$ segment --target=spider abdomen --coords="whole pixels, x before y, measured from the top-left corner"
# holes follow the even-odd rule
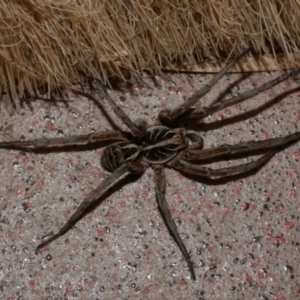
[[[141,151],[139,147],[136,145],[132,143],[128,142],[118,142],[108,146],[105,148],[101,157],[101,166],[112,172],[119,168],[120,167],[125,163],[131,161],[137,160],[138,157]]]

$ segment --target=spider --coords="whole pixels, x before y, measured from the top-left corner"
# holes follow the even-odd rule
[[[123,178],[132,174],[141,176],[147,168],[151,167],[154,172],[156,197],[159,209],[167,227],[186,261],[192,280],[196,279],[194,268],[190,255],[178,233],[176,225],[168,208],[165,196],[165,190],[166,186],[164,168],[172,168],[180,172],[204,178],[217,177],[217,178],[248,173],[259,169],[278,152],[300,139],[300,131],[283,137],[259,141],[246,142],[233,145],[223,145],[203,150],[203,140],[199,133],[185,128],[186,121],[193,119],[201,119],[225,108],[242,102],[270,88],[287,79],[300,73],[300,68],[283,75],[258,87],[228,99],[223,99],[206,107],[192,107],[196,102],[207,93],[230,68],[239,60],[250,52],[252,48],[248,48],[229,62],[210,82],[205,85],[182,104],[172,110],[164,109],[158,115],[158,125],[146,126],[145,122],[141,121],[134,123],[112,100],[99,80],[92,78],[88,78],[91,85],[109,104],[115,113],[126,125],[131,132],[127,132],[118,130],[102,131],[85,135],[81,135],[59,138],[43,138],[27,141],[0,142],[0,148],[29,150],[30,149],[48,149],[78,145],[86,145],[94,143],[104,142],[108,144],[104,150],[101,159],[101,166],[112,173],[105,179],[89,194],[62,228],[56,233],[38,245],[36,249],[36,255],[44,247],[69,231],[74,225],[93,204],[112,187]],[[262,154],[256,161],[231,167],[213,169],[202,166],[206,163],[238,156],[247,157],[255,152]],[[101,105],[100,100],[94,99]]]

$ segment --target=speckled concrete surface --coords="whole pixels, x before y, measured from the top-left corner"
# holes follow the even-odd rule
[[[167,170],[167,201],[194,263],[197,280],[192,282],[187,266],[178,248],[169,235],[156,206],[153,175],[150,169],[138,180],[118,189],[90,213],[77,223],[75,228],[53,243],[39,255],[35,255],[34,250],[44,236],[59,229],[67,220],[85,196],[109,174],[99,166],[100,150],[64,153],[58,163],[47,176],[30,199],[24,199],[25,192],[37,179],[58,154],[54,153],[43,154],[4,150],[0,151],[0,248],[1,252],[0,273],[0,299],[257,299],[286,300],[300,299],[300,201],[299,197],[300,181],[300,142],[278,154],[261,170],[252,176],[215,184],[204,184],[185,177],[174,170]],[[228,143],[232,144],[250,140],[260,140],[284,135],[300,130],[299,79],[293,78],[245,103],[228,108],[205,119],[206,127],[199,123],[199,130],[203,132],[206,147]],[[2,141],[12,139],[63,136],[88,133],[94,130],[104,130],[112,128],[104,115],[94,104],[86,99],[78,100],[69,94],[69,101],[53,103],[42,101],[32,101],[32,111],[26,103],[16,111],[8,107],[5,102],[1,104],[1,127],[8,133],[0,132]],[[154,86],[152,80],[145,77],[146,85],[136,84],[132,93],[110,93],[131,119],[143,118],[151,125],[162,107],[173,107],[200,88],[213,75],[165,74],[157,78],[161,88]],[[216,100],[221,93],[226,97],[239,93],[277,77],[280,73],[262,73],[244,77],[240,74],[226,75],[214,89],[200,102],[208,104]],[[218,162],[211,167],[219,167],[233,164]],[[120,126],[120,121],[113,117]]]

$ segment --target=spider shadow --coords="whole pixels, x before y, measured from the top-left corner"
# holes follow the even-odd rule
[[[110,125],[114,130],[122,131],[116,124],[112,119],[112,118],[105,109],[104,106],[105,105],[100,104],[100,101],[98,101],[89,93],[84,92],[75,90],[73,90],[73,93],[79,95],[83,96],[92,101],[101,111]]]

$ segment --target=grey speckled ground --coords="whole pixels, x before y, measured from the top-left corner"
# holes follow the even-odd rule
[[[58,154],[39,154],[0,150],[0,248],[1,252],[0,273],[0,299],[242,299],[256,299],[287,300],[300,298],[300,180],[300,142],[278,154],[262,170],[252,176],[214,185],[209,185],[193,181],[172,170],[167,170],[167,197],[170,208],[194,263],[197,279],[194,283],[190,278],[190,274],[179,250],[169,235],[157,209],[154,190],[153,172],[149,169],[140,179],[117,190],[78,223],[75,228],[53,243],[37,257],[33,250],[46,234],[56,231],[63,225],[83,199],[108,173],[99,166],[100,150],[65,153],[30,199],[24,199],[25,190],[29,188]],[[199,125],[203,132],[206,147],[228,143],[232,144],[250,140],[259,140],[288,134],[300,130],[299,80],[294,78],[243,104],[228,108],[205,119],[206,127]],[[12,139],[62,136],[88,133],[93,130],[105,130],[111,128],[104,115],[93,103],[85,99],[77,100],[71,94],[68,103],[58,102],[54,105],[44,101],[32,101],[32,110],[25,104],[16,111],[9,108],[5,102],[1,104],[1,126],[9,135],[0,132],[2,141]],[[150,78],[145,77],[146,85],[136,84],[132,93],[110,93],[131,119],[143,118],[151,124],[161,108],[175,106],[202,86],[213,75],[165,74],[157,78],[161,88],[156,88]],[[276,77],[280,73],[262,73],[244,77],[240,74],[225,76],[213,91],[203,99],[202,103],[212,103],[222,92],[227,97],[259,85]],[[232,163],[215,163],[212,167],[220,167]],[[271,99],[288,92],[276,102]]]

